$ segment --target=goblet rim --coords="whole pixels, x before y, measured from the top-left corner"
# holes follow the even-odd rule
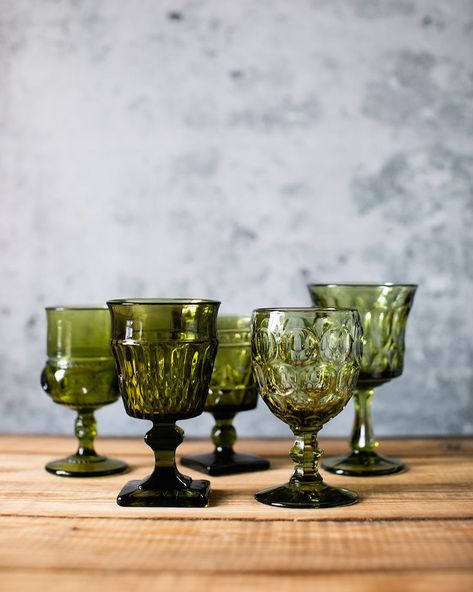
[[[384,282],[365,282],[367,283],[359,282],[346,282],[348,283],[340,282],[335,283],[311,283],[307,284],[307,288],[314,287],[378,287],[393,287],[418,288],[418,284],[412,283],[406,283]]]
[[[45,309],[47,311],[75,311],[81,310],[85,311],[100,310],[108,310],[107,305],[103,304],[104,305],[56,305],[46,306]]]
[[[321,313],[330,312],[359,312],[356,307],[262,307],[262,308],[253,309],[253,313],[268,312],[308,312],[306,313],[315,312],[323,312]]]
[[[129,306],[138,305],[161,306],[166,305],[168,306],[178,304],[186,305],[199,304],[220,304],[220,301],[211,299],[187,298],[128,298],[124,299],[113,299],[107,301],[107,306],[114,305],[118,305]]]
[[[217,329],[219,333],[230,333],[234,332],[236,333],[241,332],[245,330],[250,330],[251,324],[251,313],[249,314],[244,314],[240,315],[236,314],[224,315],[218,315],[217,320]],[[246,326],[236,327],[238,326],[224,327],[219,326],[223,322],[236,324],[239,323]]]

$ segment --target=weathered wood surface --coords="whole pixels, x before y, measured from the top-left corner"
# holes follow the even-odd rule
[[[256,490],[286,481],[290,473],[289,441],[264,440],[239,442],[239,450],[270,456],[273,467],[270,471],[212,479],[211,507],[203,509],[119,508],[114,501],[120,488],[129,478],[141,478],[151,471],[152,453],[139,439],[100,439],[98,445],[101,452],[122,457],[133,468],[128,475],[91,479],[58,478],[43,471],[46,461],[69,453],[74,445],[71,438],[1,436],[0,441],[0,591],[47,590],[127,591],[184,589],[188,591],[295,590],[299,586],[321,587],[325,590],[375,591],[473,590],[473,439],[462,438],[383,441],[383,453],[401,456],[410,465],[407,473],[386,477],[363,479],[324,475],[329,482],[358,490],[362,500],[354,506],[322,510],[290,510],[267,507],[252,499]],[[208,442],[192,440],[179,447],[180,454],[209,450]],[[342,440],[323,440],[327,455],[342,452],[346,445]],[[203,477],[186,468],[183,472]]]

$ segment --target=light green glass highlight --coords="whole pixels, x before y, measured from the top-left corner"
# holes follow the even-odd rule
[[[77,411],[75,433],[79,443],[77,452],[63,459],[50,462],[46,466],[47,471],[60,476],[84,477],[109,475],[122,472],[128,468],[123,461],[99,455],[95,452],[94,443],[97,432],[94,411],[117,400],[119,395],[116,368],[110,347],[110,319],[107,307],[50,307],[46,309],[47,317],[47,361],[41,377],[42,388],[56,403],[66,406]]]
[[[202,507],[208,504],[210,483],[204,480],[193,480],[177,471],[175,460],[175,450],[183,440],[183,430],[174,424],[177,420],[195,417],[202,413],[207,395],[218,343],[216,324],[219,302],[208,300],[184,299],[137,299],[133,300],[113,300],[108,302],[112,320],[112,349],[118,366],[120,390],[126,411],[132,417],[152,420],[153,428],[145,435],[145,442],[152,448],[155,458],[155,467],[153,473],[142,481],[130,481],[122,490],[117,499],[118,504],[124,506],[165,506]]]
[[[358,377],[362,354],[361,341],[362,330],[358,313],[355,309],[315,308],[283,308],[279,309],[257,309],[252,314],[252,358],[261,396],[273,414],[289,425],[295,436],[295,443],[290,453],[296,468],[288,483],[259,492],[255,496],[258,501],[270,505],[293,508],[323,508],[354,503],[359,497],[352,491],[325,484],[318,470],[318,464],[322,451],[318,446],[317,435],[325,423],[340,413],[350,399]]]
[[[214,476],[252,471],[265,470],[270,466],[267,460],[258,456],[234,452],[234,445],[238,437],[232,421],[238,412],[251,410],[256,407],[258,394],[256,383],[253,376],[251,364],[250,316],[218,316],[217,324],[219,344],[205,407],[205,410],[213,415],[216,423],[212,430],[213,452],[209,453],[182,457],[181,464]]]
[[[380,455],[376,450],[378,443],[374,435],[371,411],[373,389],[401,375],[403,370],[405,346],[405,334],[408,316],[412,306],[417,286],[412,284],[312,284],[308,287],[314,306],[348,306],[358,308],[363,326],[363,357],[357,387],[354,394],[355,417],[351,440],[351,453],[340,457],[326,459],[322,464],[325,469],[338,474],[357,476],[375,476],[396,473],[405,469],[405,465],[402,461]]]

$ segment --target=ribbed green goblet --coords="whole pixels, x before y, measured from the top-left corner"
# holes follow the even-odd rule
[[[41,376],[42,387],[56,403],[66,406],[77,411],[75,431],[79,444],[77,452],[66,458],[49,462],[46,466],[46,470],[60,476],[85,477],[109,475],[121,472],[129,468],[123,461],[99,455],[94,451],[94,440],[97,433],[94,411],[117,400],[119,395],[116,368],[110,347],[110,319],[107,307],[58,307],[47,307],[47,362]]]
[[[351,441],[352,451],[344,456],[326,459],[322,465],[326,470],[339,474],[357,476],[375,476],[396,473],[406,468],[402,461],[380,455],[375,450],[378,446],[372,427],[371,407],[374,388],[402,375],[405,345],[405,333],[408,317],[413,301],[417,286],[410,284],[386,284],[312,284],[308,286],[314,306],[355,306],[359,311],[363,327],[363,355],[360,373],[354,396],[355,408],[355,418]]]
[[[175,450],[183,440],[183,430],[175,424],[176,420],[194,417],[202,413],[207,395],[218,343],[216,324],[217,314],[220,303],[212,300],[178,299],[137,299],[133,300],[114,300],[107,302],[112,318],[112,348],[118,366],[120,390],[126,411],[132,417],[151,420],[154,427],[145,435],[145,442],[154,450],[155,466],[153,473],[142,481],[130,481],[122,490],[117,499],[118,504],[124,506],[162,506],[203,507],[208,504],[210,484],[207,480],[193,480],[177,471],[175,460]]]
[[[217,324],[219,344],[206,403],[204,409],[213,415],[216,423],[212,430],[212,439],[214,446],[214,451],[210,453],[181,457],[181,464],[214,476],[269,469],[270,462],[260,456],[238,453],[233,448],[237,438],[233,420],[236,413],[256,408],[258,393],[251,366],[250,321],[249,316],[218,316]]]
[[[359,498],[353,491],[332,486],[325,483],[318,471],[318,461],[323,451],[318,448],[317,435],[324,424],[341,412],[349,400],[357,380],[361,358],[361,325],[358,313],[355,309],[313,308],[282,308],[278,309],[258,309],[253,312],[252,323],[252,358],[261,396],[272,412],[292,429],[296,440],[290,454],[295,464],[295,471],[288,483],[259,492],[255,496],[258,501],[270,505],[295,508],[324,508],[354,503]]]

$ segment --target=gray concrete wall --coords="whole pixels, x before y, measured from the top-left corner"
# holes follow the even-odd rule
[[[147,0],[0,0],[0,329],[0,431],[71,433],[73,414],[53,404],[39,387],[39,376],[45,356],[45,304],[102,302],[111,297],[144,296],[195,296],[221,299],[223,312],[249,311],[258,305],[308,305],[307,281],[403,281],[421,284],[408,326],[405,375],[379,390],[374,406],[377,431],[381,434],[473,433],[472,374],[473,172],[473,2],[457,0],[238,0],[165,1]],[[261,404],[256,412],[242,414],[237,421],[241,433],[257,435],[288,434],[288,430]],[[146,425],[127,416],[119,403],[98,413],[102,434],[143,434]],[[353,413],[347,409],[324,432],[343,434],[349,430]],[[211,420],[207,417],[184,423],[189,434],[206,434]]]

